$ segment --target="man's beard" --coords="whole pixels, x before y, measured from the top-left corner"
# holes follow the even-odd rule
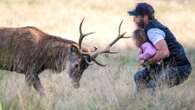
[[[136,23],[137,27],[140,28],[144,28],[145,26],[144,20],[142,19],[141,18],[140,22]]]

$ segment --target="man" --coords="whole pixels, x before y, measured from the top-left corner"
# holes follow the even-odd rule
[[[177,41],[173,34],[167,27],[163,25],[156,19],[155,20],[154,12],[155,12],[153,8],[150,4],[146,3],[138,3],[135,8],[135,9],[128,11],[129,15],[134,17],[134,21],[137,26],[137,28],[143,28],[146,34],[148,39],[153,45],[156,49],[157,51],[155,55],[150,59],[146,62],[150,64],[149,68],[144,68],[143,70],[139,70],[135,75],[134,78],[136,85],[138,91],[151,88],[154,90],[158,87],[162,87],[163,84],[167,87],[172,87],[176,85],[180,84],[186,79],[187,79],[191,72],[191,65],[185,54],[183,46]],[[163,62],[159,65],[158,62]]]

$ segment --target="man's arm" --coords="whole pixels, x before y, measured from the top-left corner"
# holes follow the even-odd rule
[[[150,64],[151,63],[156,63],[165,58],[168,57],[170,53],[166,42],[165,39],[166,35],[165,32],[157,28],[153,28],[149,30],[148,30],[147,34],[150,41],[152,42],[156,49],[156,53],[152,58],[148,60]]]
[[[164,39],[162,39],[159,41],[154,45],[156,49],[157,50],[155,55],[150,59],[147,61],[150,63],[154,63],[158,62],[163,59],[169,57],[170,53],[166,42]]]

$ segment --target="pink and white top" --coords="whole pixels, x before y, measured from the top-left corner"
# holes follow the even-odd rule
[[[140,47],[140,48],[138,56],[139,60],[147,60],[154,56],[156,54],[156,50],[154,46],[150,43],[148,42],[143,43]]]

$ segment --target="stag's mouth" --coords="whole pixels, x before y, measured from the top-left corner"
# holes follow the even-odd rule
[[[80,86],[80,78],[82,77],[75,76],[74,77],[70,77],[72,85],[74,88],[79,88]]]
[[[76,88],[76,89],[80,87],[80,83],[78,82],[72,82],[74,88]]]

